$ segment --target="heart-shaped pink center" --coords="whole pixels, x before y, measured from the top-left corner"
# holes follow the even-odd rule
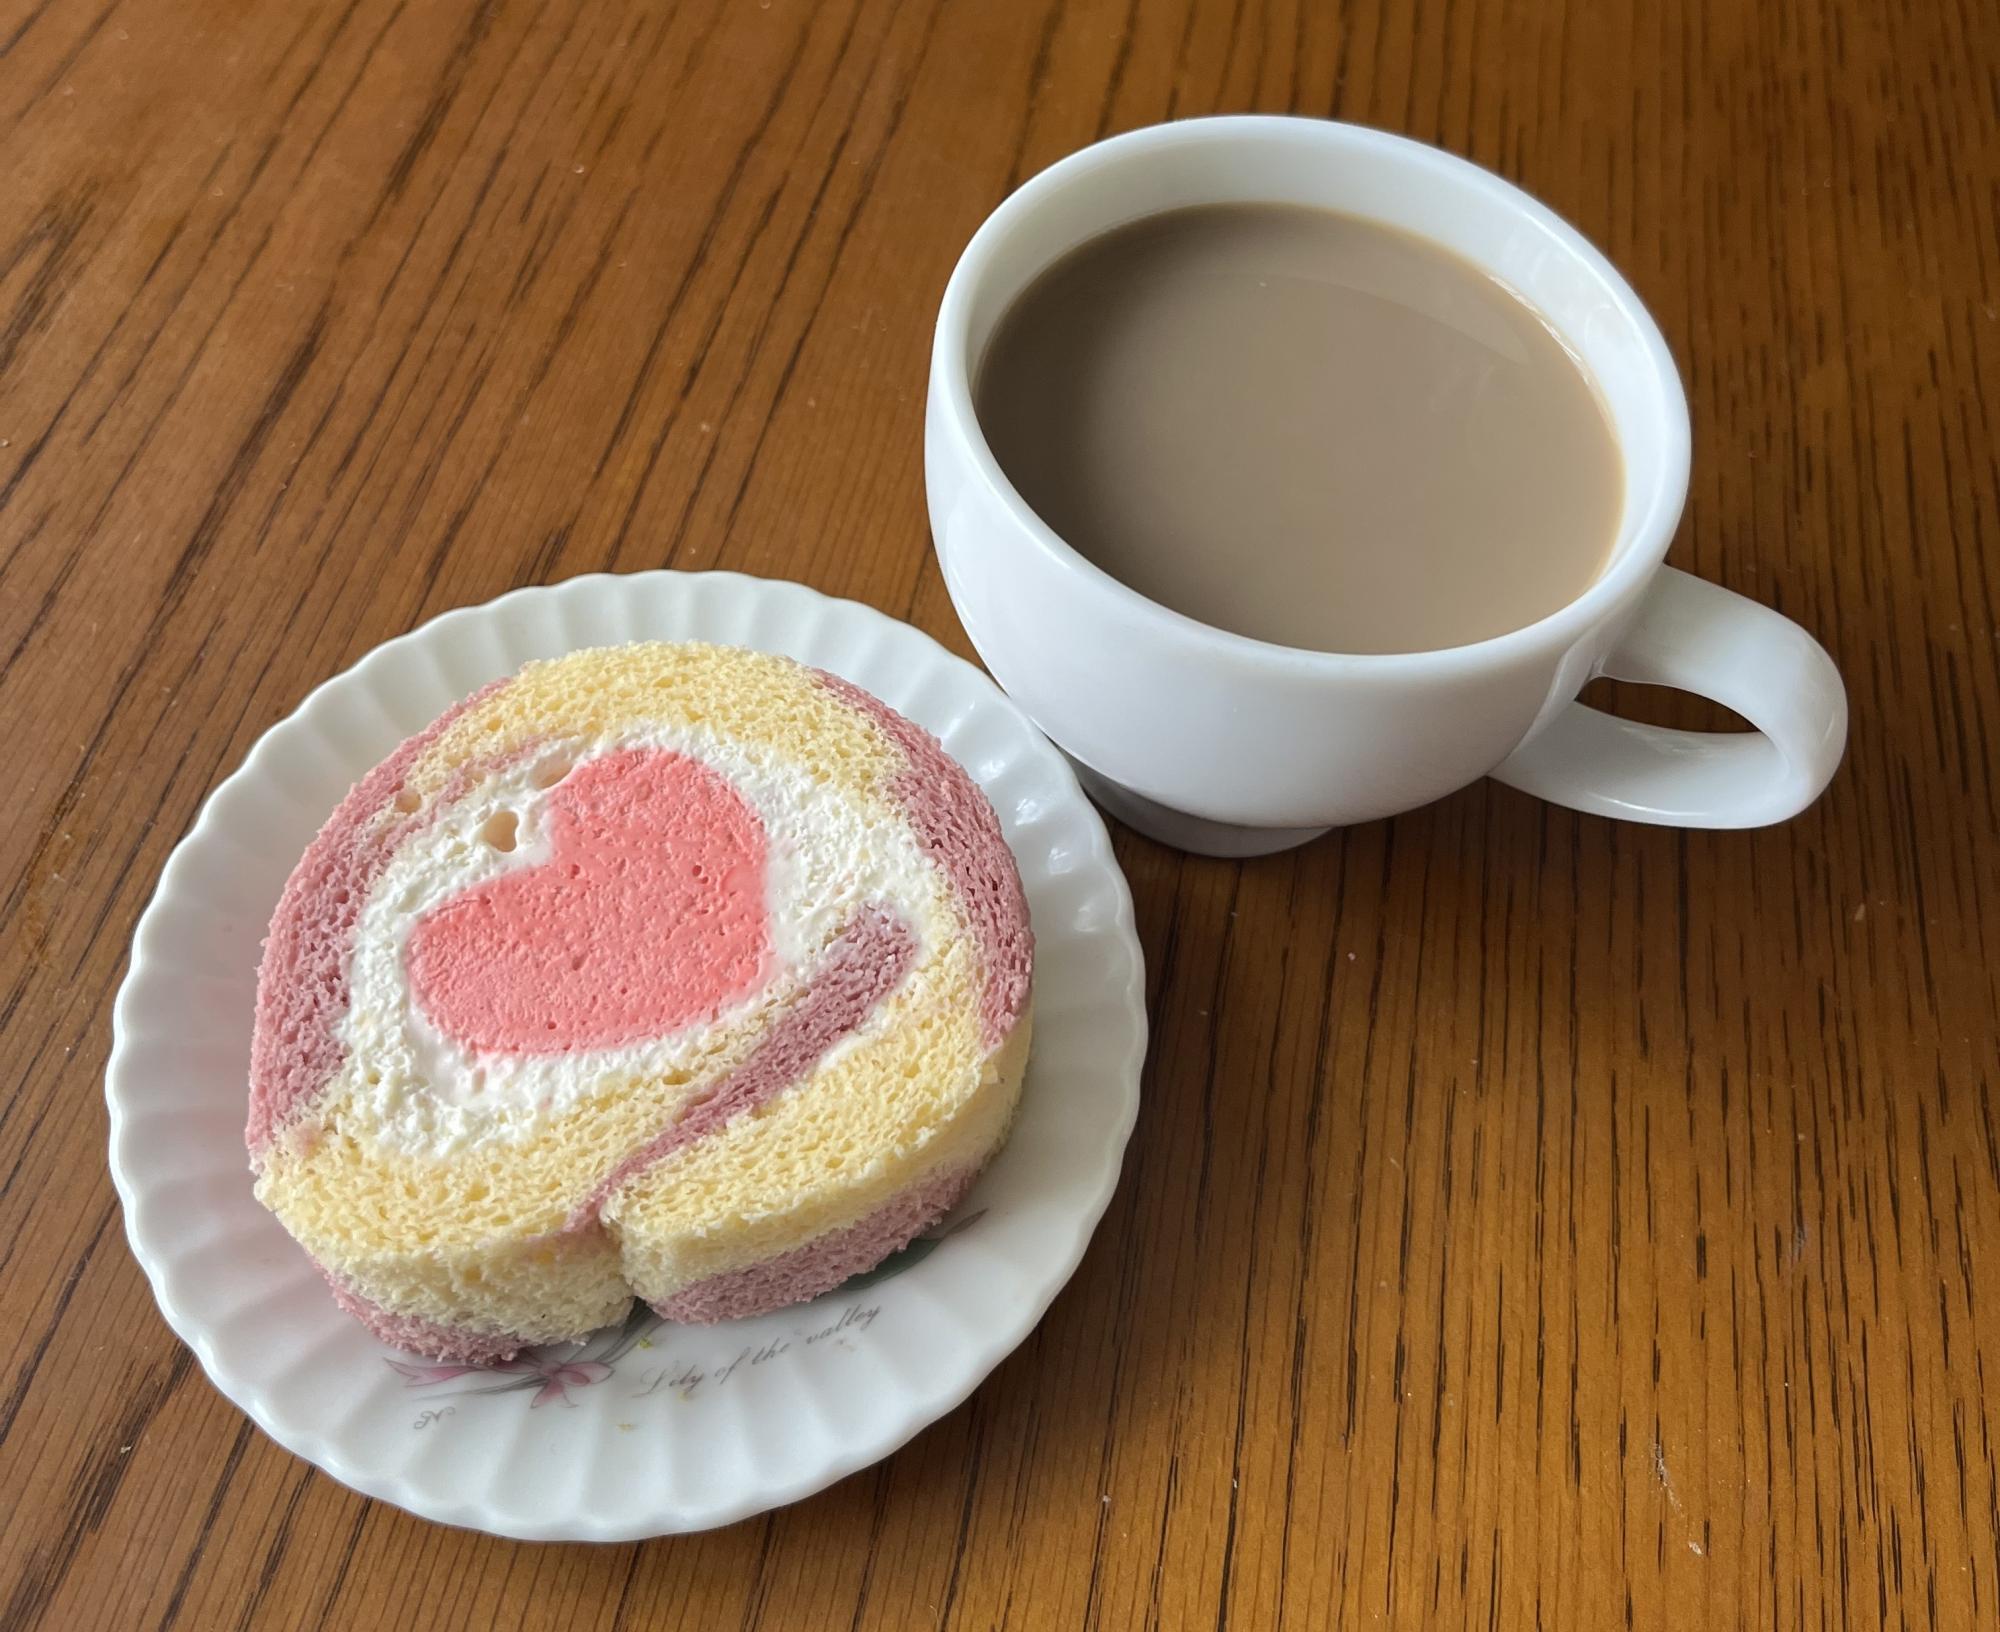
[[[547,861],[470,888],[423,916],[410,935],[406,959],[411,992],[435,1025],[462,1046],[483,1051],[544,1054],[622,1045],[661,1037],[711,1017],[765,980],[771,961],[770,920],[765,888],[766,838],[759,816],[720,774],[694,760],[665,750],[617,750],[578,767],[550,793],[544,821],[552,854]]]

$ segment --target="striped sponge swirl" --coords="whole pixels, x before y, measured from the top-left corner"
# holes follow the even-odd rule
[[[1031,1023],[1032,938],[1018,876],[989,803],[932,737],[854,685],[781,658],[704,644],[643,644],[578,652],[486,687],[409,740],[351,790],[296,867],[273,918],[260,970],[247,1137],[258,1196],[314,1258],[342,1304],[393,1345],[441,1359],[481,1363],[617,1321],[636,1296],[675,1320],[746,1316],[819,1294],[897,1249],[952,1205],[1004,1137],[1018,1097]]]

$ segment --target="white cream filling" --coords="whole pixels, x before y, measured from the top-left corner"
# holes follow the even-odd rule
[[[346,1055],[329,1097],[376,1141],[406,1154],[446,1156],[477,1140],[530,1138],[613,1074],[657,1076],[692,1068],[712,1049],[714,1036],[796,989],[807,968],[863,904],[880,901],[897,911],[917,932],[920,958],[949,928],[939,882],[907,824],[758,743],[725,739],[704,728],[653,725],[584,742],[549,743],[532,757],[485,779],[395,854],[363,906],[350,962],[350,1003],[340,1029]],[[662,748],[695,758],[725,778],[757,813],[765,829],[773,975],[759,990],[709,1023],[641,1044],[549,1055],[503,1055],[469,1050],[436,1030],[409,989],[405,945],[423,914],[477,884],[549,860],[547,820],[551,773],[619,749]],[[482,835],[503,812],[516,817],[513,849],[499,851]]]

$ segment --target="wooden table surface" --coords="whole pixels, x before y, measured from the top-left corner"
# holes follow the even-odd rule
[[[0,704],[13,783],[1,821],[0,1628],[229,1627],[1992,1627],[2000,1623],[2000,361],[2000,33],[1978,0],[1643,4],[850,0],[5,0],[0,33]],[[1015,182],[1096,135],[1172,117],[1243,108],[1330,114],[1432,139],[1530,187],[1611,253],[1655,312],[1686,374],[1696,426],[1693,495],[1672,559],[1801,618],[1836,654],[1853,695],[1849,759],[1817,809],[1772,832],[1682,834],[1577,817],[1492,785],[1274,858],[1231,865],[1117,835],[1147,951],[1154,1044],[1125,1178],[1083,1267],[1037,1331],[969,1402],[884,1463],[801,1505],[704,1536],[617,1547],[525,1546],[443,1529],[347,1492],[255,1432],[164,1328],[127,1248],[105,1165],[101,1073],[131,926],[204,795],[314,683],[439,610],[591,569],[734,566],[867,600],[966,650],[927,545],[918,450],[930,320],[959,247]],[[1710,719],[1700,705],[1624,697],[1651,718]]]

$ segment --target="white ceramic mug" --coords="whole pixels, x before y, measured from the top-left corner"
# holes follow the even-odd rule
[[[1690,436],[1684,393],[1662,336],[1626,282],[1579,234],[1528,195],[1472,164],[1407,139],[1348,125],[1285,117],[1224,117],[1146,128],[1077,152],[1024,184],[988,218],[966,248],[945,291],[935,336],[926,423],[926,480],[932,530],[949,592],[974,646],[1003,688],[1073,758],[1097,799],[1138,829],[1188,850],[1243,856],[1283,848],[1337,825],[1381,817],[1436,799],[1485,775],[1582,811],[1672,825],[1742,828],[1787,819],[1819,796],[1839,762],[1847,729],[1844,688],[1828,656],[1802,628],[1769,608],[1662,564],[1686,497]],[[1448,247],[1526,296],[1553,324],[1596,381],[1621,446],[1627,484],[1615,548],[1599,577],[1569,604],[1530,626],[1465,646],[1410,654],[1348,655],[1282,647],[1213,628],[1150,601],[1085,560],[1034,515],[1000,470],[975,420],[971,387],[977,364],[1007,306],[1040,271],[1080,242],[1141,216],[1182,205],[1272,200],[1328,208],[1390,223]],[[1574,702],[1596,675],[1677,687],[1716,699],[1753,723],[1750,733],[1690,733],[1630,722]]]

